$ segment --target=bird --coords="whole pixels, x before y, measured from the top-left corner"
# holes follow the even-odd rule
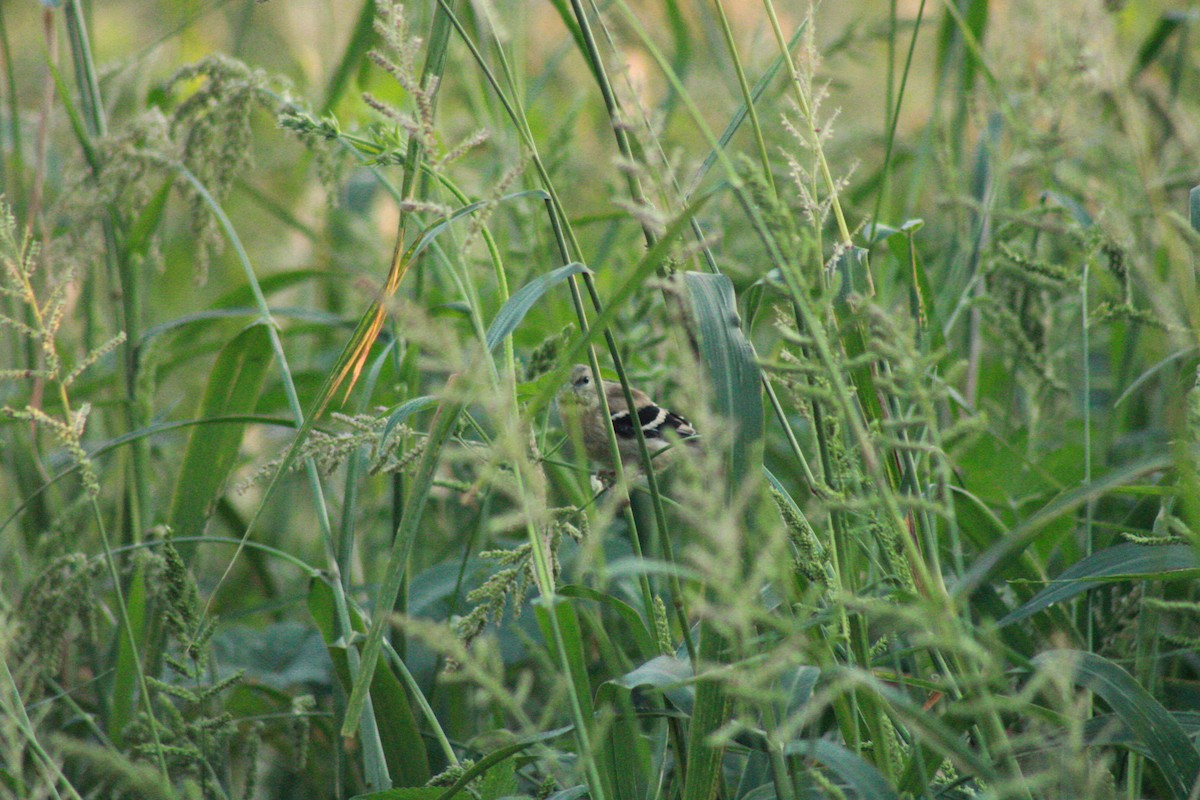
[[[573,366],[567,383],[559,394],[560,410],[578,418],[584,446],[588,455],[594,461],[611,468],[612,462],[607,431],[609,425],[615,433],[623,467],[636,469],[640,468],[640,454],[635,425],[640,426],[648,451],[652,458],[679,440],[695,443],[697,432],[683,416],[657,404],[644,392],[635,388],[630,389],[635,406],[631,414],[621,383],[604,380],[602,386],[608,404],[609,418],[605,419],[590,367],[582,364]]]

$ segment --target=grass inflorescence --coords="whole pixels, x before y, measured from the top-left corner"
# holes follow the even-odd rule
[[[345,18],[312,4],[204,3],[172,18],[160,8],[88,7],[76,0],[0,11],[0,798],[369,798],[370,800],[804,800],[807,798],[1195,798],[1200,790],[1200,299],[1194,278],[1199,227],[1195,15],[1150,4],[366,1]],[[614,382],[631,406],[640,387],[699,432],[679,458],[653,458],[652,431],[634,426],[635,450],[613,430],[608,463],[590,463],[571,415],[555,400],[574,364]],[[115,19],[137,8],[145,28],[117,33]]]

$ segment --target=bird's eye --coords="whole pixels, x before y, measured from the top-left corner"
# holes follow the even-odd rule
[[[575,379],[573,383],[574,386],[579,387],[584,386],[590,383],[591,379],[590,375],[585,374]]]

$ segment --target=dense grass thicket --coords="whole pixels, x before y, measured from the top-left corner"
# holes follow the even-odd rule
[[[1200,798],[1200,240],[1200,71],[1195,8],[1148,0],[807,2],[760,0],[437,0],[114,2],[4,2],[0,23],[0,798],[370,798],[374,800],[807,800],[811,798]],[[590,461],[559,391],[577,363],[684,413],[702,435],[666,458]]]

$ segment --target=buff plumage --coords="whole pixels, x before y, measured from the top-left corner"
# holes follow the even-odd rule
[[[615,434],[622,463],[626,468],[635,468],[641,463],[635,425],[641,428],[649,453],[653,456],[680,440],[691,440],[698,434],[684,417],[657,404],[645,393],[635,388],[631,390],[635,408],[629,409],[621,383],[603,380],[602,387],[607,401],[609,417],[605,418],[590,368],[584,364],[572,367],[568,382],[560,395],[560,405],[566,404],[578,417],[583,443],[590,458],[598,463],[612,465],[607,430],[610,425]]]

